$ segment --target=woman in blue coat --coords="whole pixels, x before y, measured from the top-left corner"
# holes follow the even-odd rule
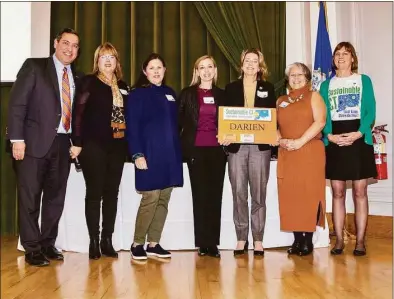
[[[135,227],[134,241],[130,249],[132,258],[138,260],[147,259],[147,255],[162,257],[171,257],[171,253],[161,247],[159,243],[168,211],[168,205],[173,187],[183,187],[182,157],[179,136],[176,97],[175,92],[169,87],[164,84],[164,77],[166,69],[164,60],[160,55],[152,53],[143,64],[141,74],[129,96],[126,112],[126,118],[129,123],[126,132],[129,151],[135,166],[135,182],[136,190],[143,195],[137,215]],[[143,246],[147,238],[149,244],[145,250]]]

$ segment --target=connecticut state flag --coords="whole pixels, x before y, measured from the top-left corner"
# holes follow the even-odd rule
[[[324,2],[319,2],[319,14],[317,35],[315,53],[315,57],[312,81],[312,87],[314,91],[318,91],[322,82],[326,80],[326,78],[331,78],[335,74],[335,70],[332,69],[332,53],[330,41],[328,32],[326,19],[325,12],[325,6]]]

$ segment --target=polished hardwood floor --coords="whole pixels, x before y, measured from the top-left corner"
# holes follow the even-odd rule
[[[234,258],[232,251],[222,251],[222,258],[198,257],[196,251],[175,251],[171,260],[150,259],[146,262],[137,263],[131,260],[129,252],[121,251],[118,259],[102,258],[97,261],[90,261],[87,254],[66,252],[64,262],[52,262],[49,267],[41,268],[31,267],[25,263],[23,253],[16,251],[17,238],[1,238],[1,299],[17,299],[80,299],[84,298],[105,299],[225,299],[265,299],[313,299],[328,298],[359,299],[370,298],[383,299],[392,297],[393,239],[368,239],[368,255],[364,257],[353,257],[354,241],[349,241],[343,255],[334,257],[330,255],[328,248],[316,249],[312,255],[305,257],[289,257],[284,248],[266,250],[265,257],[254,257],[252,251],[240,258]]]

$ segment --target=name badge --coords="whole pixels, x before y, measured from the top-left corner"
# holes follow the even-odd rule
[[[171,95],[166,95],[167,100],[170,101],[175,101],[174,97]]]
[[[261,98],[265,98],[268,97],[268,92],[266,91],[257,91],[257,96]]]
[[[279,106],[283,108],[286,108],[289,104],[290,103],[283,101],[285,102],[282,102]]]
[[[214,104],[214,97],[203,97],[203,100],[205,104]]]
[[[121,93],[121,94],[125,95],[129,95],[128,94],[127,90],[121,89],[119,89]]]

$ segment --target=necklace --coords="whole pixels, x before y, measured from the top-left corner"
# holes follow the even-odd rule
[[[293,99],[289,96],[288,95],[288,100],[290,103],[294,103],[297,102],[303,98],[303,94],[300,95],[294,99]]]

